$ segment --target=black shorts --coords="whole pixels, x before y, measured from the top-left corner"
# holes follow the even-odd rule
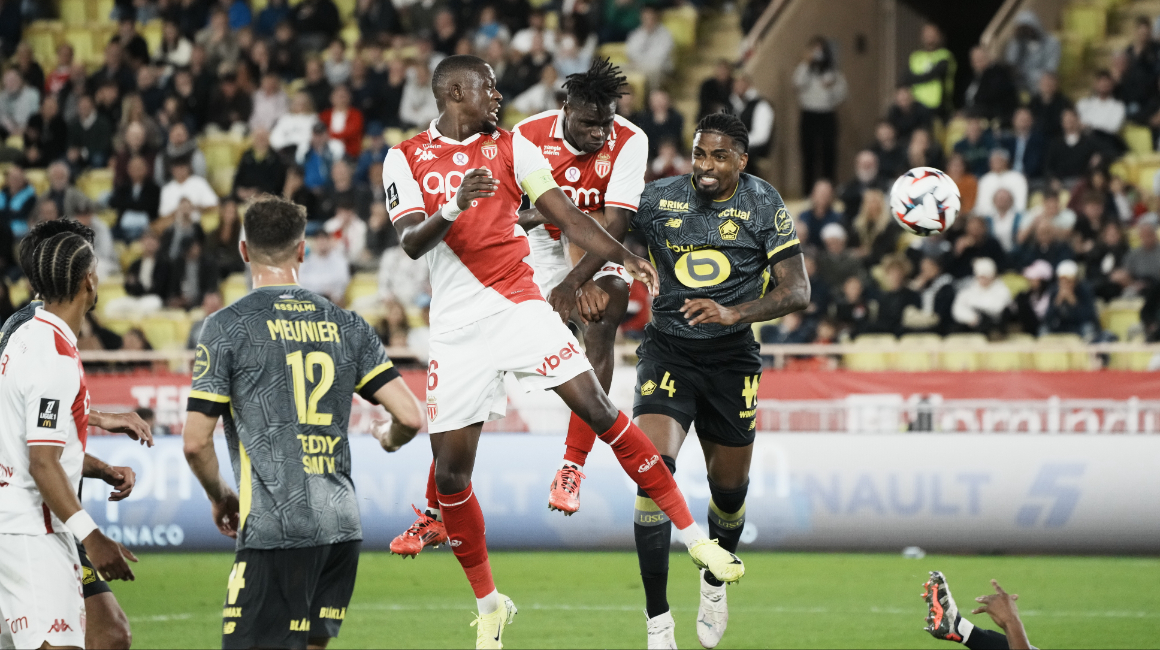
[[[305,648],[309,638],[337,638],[352,594],[356,578],[361,540],[328,545],[293,549],[244,549],[237,552],[227,585],[227,593],[223,611],[222,648]]]
[[[757,392],[762,370],[759,348],[750,330],[718,338],[702,340],[683,339],[664,334],[650,324],[645,328],[645,337],[637,352],[639,357],[633,414],[634,418],[646,414],[659,414],[674,418],[687,432],[694,423],[698,437],[724,446],[741,447],[751,445],[755,440]]]
[[[82,568],[82,584],[83,598],[87,598],[112,591],[110,586],[100,576],[95,570],[91,562],[83,545],[78,540],[76,544]]]

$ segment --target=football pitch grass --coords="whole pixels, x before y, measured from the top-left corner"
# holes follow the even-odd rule
[[[936,556],[915,560],[891,554],[743,553],[748,575],[729,590],[730,624],[720,648],[962,648],[933,638],[923,631],[925,608],[920,595],[928,570],[943,570],[961,608],[970,611],[975,596],[990,592],[989,579],[996,578],[1010,593],[1016,593],[1031,643],[1042,648],[1143,648],[1160,646],[1160,558]],[[635,554],[622,552],[496,552],[490,558],[499,586],[521,610],[503,637],[507,648],[644,648],[643,596]],[[356,589],[340,636],[330,648],[472,648],[474,598],[454,556],[445,547],[408,560],[378,552],[362,554]],[[117,583],[113,588],[132,623],[135,648],[220,648],[221,611],[232,554],[142,554],[134,583]],[[672,553],[669,592],[680,648],[699,648],[694,627],[698,600],[697,574],[686,554]],[[977,625],[994,629],[986,614],[968,617]]]

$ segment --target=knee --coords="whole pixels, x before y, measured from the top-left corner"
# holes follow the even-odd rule
[[[453,467],[444,468],[442,463],[436,465],[435,477],[436,487],[439,494],[447,495],[456,494],[466,490],[471,480],[471,475],[469,471],[459,470]]]
[[[711,493],[733,493],[747,491],[749,480],[748,475],[728,476],[713,476],[711,475],[707,477]]]
[[[131,647],[132,635],[128,620],[122,615],[119,619],[111,622],[107,625],[91,631],[86,640],[86,646],[114,650],[127,650]]]
[[[612,403],[605,393],[599,392],[586,401],[576,413],[584,421],[599,435],[613,427],[619,415],[619,411]]]

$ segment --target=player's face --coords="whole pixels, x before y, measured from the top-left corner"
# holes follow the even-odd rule
[[[731,137],[716,133],[702,132],[695,136],[692,157],[694,186],[699,194],[708,198],[717,199],[730,196],[736,188],[740,173],[745,168],[748,158],[747,154],[739,152]]]
[[[488,65],[484,65],[478,70],[476,79],[469,87],[464,89],[465,100],[464,104],[478,121],[480,133],[491,133],[497,128],[499,121],[498,113],[502,96],[496,89],[496,79],[493,69]]]
[[[564,108],[564,132],[566,141],[575,148],[587,154],[595,153],[603,148],[611,133],[614,124],[616,103],[612,103],[607,106],[599,107],[595,105],[579,103],[575,104],[568,102]]]

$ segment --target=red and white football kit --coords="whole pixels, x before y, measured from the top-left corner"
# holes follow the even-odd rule
[[[539,148],[552,167],[554,180],[582,212],[602,211],[607,205],[636,212],[644,186],[648,152],[648,138],[640,128],[618,115],[614,118],[612,130],[603,147],[597,152],[586,154],[572,147],[564,137],[564,119],[562,110],[551,110],[529,117],[515,126],[514,132],[522,135]],[[556,226],[549,224],[532,230],[527,234],[533,253],[534,279],[545,297],[566,277],[573,265],[569,254],[567,239]],[[632,278],[622,265],[608,262],[593,277],[617,276],[631,286]]]
[[[14,332],[0,360],[0,620],[0,647],[39,647],[43,644],[84,647],[84,606],[81,581],[82,573],[73,535],[47,507],[29,470],[31,446],[44,445],[62,447],[61,463],[74,493],[80,490],[88,425],[89,397],[73,331],[57,316],[38,308],[34,319]]]
[[[549,307],[534,282],[528,238],[517,225],[520,203],[525,190],[533,200],[552,187],[551,168],[537,147],[522,136],[500,129],[489,135],[475,134],[461,143],[440,134],[433,123],[428,130],[389,150],[382,171],[388,209],[392,222],[409,214],[433,215],[453,199],[467,171],[485,166],[500,183],[495,196],[478,199],[458,217],[442,240],[424,256],[428,262],[432,289],[430,355],[427,396],[429,431],[437,434],[505,416],[507,400],[502,376],[510,371],[527,392],[553,388],[592,368],[573,336]]]

